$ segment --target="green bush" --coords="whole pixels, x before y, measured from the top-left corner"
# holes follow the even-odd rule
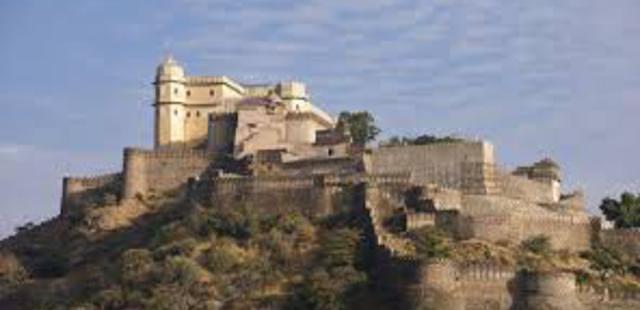
[[[447,236],[440,230],[429,228],[418,230],[412,234],[412,238],[414,241],[417,257],[423,260],[448,258],[451,254],[451,250]]]
[[[190,258],[179,256],[171,257],[166,260],[164,266],[162,273],[162,281],[169,284],[174,284],[184,286],[186,287],[194,284],[202,280],[207,276],[207,272],[196,262]]]
[[[130,249],[123,253],[121,257],[120,266],[121,278],[124,282],[134,284],[139,284],[147,282],[155,269],[155,264],[151,252],[146,249]]]
[[[245,209],[243,210],[213,210],[207,217],[203,227],[201,229],[205,233],[209,233],[214,232],[220,235],[232,237],[236,239],[246,240],[260,231],[260,225],[257,214],[248,211]]]
[[[359,245],[361,238],[360,234],[356,229],[343,228],[328,232],[323,236],[321,246],[321,254],[324,265],[332,267],[355,265],[357,263],[359,251]]]
[[[210,271],[214,273],[224,273],[229,271],[240,262],[238,259],[226,246],[219,246],[217,247],[211,248],[204,253],[204,264],[206,268]]]
[[[581,253],[582,257],[590,261],[590,267],[604,275],[615,273],[620,274],[624,274],[627,270],[630,264],[625,259],[621,253],[612,248],[605,247],[601,245],[597,244],[589,251]]]
[[[524,250],[535,254],[542,255],[549,255],[552,250],[550,240],[548,236],[542,235],[537,235],[522,241],[520,247]]]

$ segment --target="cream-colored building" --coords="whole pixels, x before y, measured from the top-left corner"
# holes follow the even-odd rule
[[[311,147],[317,142],[316,135],[318,131],[326,131],[335,129],[335,120],[329,115],[313,105],[303,83],[294,81],[288,81],[270,85],[251,85],[241,84],[225,76],[187,76],[184,70],[171,56],[157,67],[155,83],[155,148],[179,146],[193,148],[203,148],[219,152],[223,151],[232,152],[237,158],[252,154],[260,150],[275,149],[285,149],[295,157],[313,157],[314,153],[326,151]]]

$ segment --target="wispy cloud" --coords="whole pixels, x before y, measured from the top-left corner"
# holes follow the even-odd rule
[[[3,29],[0,35],[7,44],[0,52],[6,63],[0,78],[0,102],[4,103],[0,129],[0,176],[10,176],[11,184],[28,184],[31,176],[56,166],[47,182],[49,204],[58,207],[53,193],[60,191],[54,173],[102,165],[85,154],[106,154],[117,167],[122,145],[150,143],[152,126],[150,106],[153,68],[164,52],[173,52],[192,74],[226,74],[246,83],[295,79],[306,81],[314,101],[330,111],[371,109],[387,134],[456,133],[468,136],[482,136],[495,142],[501,161],[510,166],[551,155],[564,164],[567,186],[585,186],[593,207],[602,196],[623,188],[637,189],[640,169],[636,163],[640,147],[635,136],[640,130],[640,73],[640,43],[633,39],[640,30],[640,2],[633,0],[606,2],[573,0],[559,1],[464,0],[396,1],[389,0],[233,1],[183,0],[150,4],[135,1],[125,8],[111,2],[67,2],[53,7],[28,5],[0,10],[0,20],[10,21],[20,32]],[[20,170],[13,170],[8,158],[20,159]],[[12,196],[16,189],[0,191],[0,197]],[[51,150],[66,149],[67,155],[52,155]],[[20,205],[0,202],[18,210]],[[108,18],[110,23],[92,22]]]

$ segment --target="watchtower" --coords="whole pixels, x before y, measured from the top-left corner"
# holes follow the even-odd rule
[[[180,144],[184,142],[184,119],[185,115],[184,106],[186,98],[184,69],[169,55],[157,68],[155,82],[155,100],[154,104],[155,110],[155,135],[154,140],[155,148],[176,144]]]

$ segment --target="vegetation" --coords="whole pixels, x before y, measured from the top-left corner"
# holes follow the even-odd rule
[[[410,145],[423,145],[441,143],[459,142],[464,140],[450,136],[439,137],[432,135],[427,134],[423,134],[416,137],[404,137],[394,136],[385,142],[385,145],[389,146]]]
[[[545,256],[550,254],[552,250],[550,241],[548,237],[544,235],[536,235],[521,242],[521,248],[526,251],[536,254]]]
[[[635,195],[625,191],[618,200],[606,197],[600,205],[600,208],[607,220],[614,222],[616,228],[627,228],[640,227],[640,195]]]
[[[87,239],[87,235],[79,231],[75,224],[67,227],[55,226],[26,231],[19,236],[22,241],[11,247],[15,253],[1,252],[0,257],[0,304],[13,300],[18,308],[43,309],[80,307],[87,309],[211,309],[222,307],[233,309],[262,308],[315,309],[346,309],[360,303],[368,291],[369,246],[364,238],[362,217],[346,212],[324,219],[314,219],[297,212],[278,213],[257,211],[248,202],[245,207],[231,209],[204,207],[193,201],[176,201],[162,206],[153,206],[154,213],[129,229]],[[159,203],[160,199],[145,203]],[[50,235],[55,230],[56,239]],[[344,203],[351,203],[345,196]]]
[[[451,242],[444,232],[434,228],[426,227],[427,228],[420,229],[412,233],[411,237],[416,248],[416,255],[422,260],[440,259],[449,258],[451,255]]]
[[[373,141],[381,131],[375,124],[375,120],[372,114],[367,111],[351,112],[344,111],[339,114],[337,126],[337,129],[348,130],[355,144],[360,145],[366,145],[366,143]]]

